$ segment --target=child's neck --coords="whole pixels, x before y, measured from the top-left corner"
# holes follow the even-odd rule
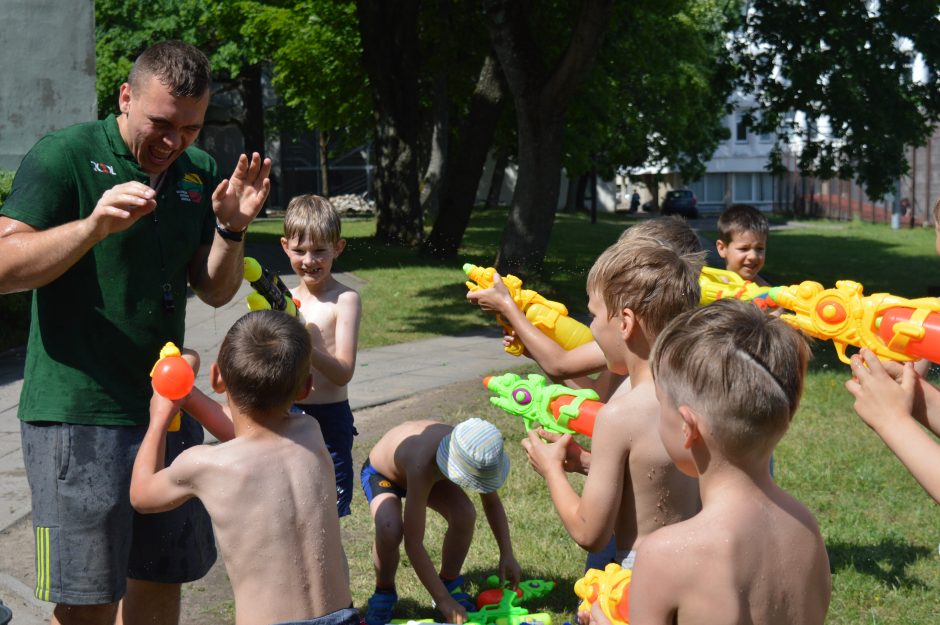
[[[269,412],[256,414],[251,414],[233,409],[232,416],[235,437],[262,437],[267,436],[280,430],[287,420],[291,418],[289,407],[275,409]]]
[[[699,489],[703,507],[711,503],[757,490],[765,492],[774,487],[774,482],[769,473],[769,456],[765,458],[742,465],[733,464],[724,458],[712,456],[705,462],[705,468],[701,469],[703,463],[700,460]]]
[[[309,288],[308,285],[301,281],[298,287],[299,294],[302,296],[307,296],[316,298],[332,290],[337,283],[336,279],[330,274],[327,278],[314,285],[313,288]]]

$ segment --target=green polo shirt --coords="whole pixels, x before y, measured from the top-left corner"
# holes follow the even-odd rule
[[[169,168],[157,196],[157,209],[123,232],[112,234],[97,244],[58,279],[33,291],[30,329],[24,379],[18,415],[22,421],[46,421],[104,425],[146,425],[151,392],[149,372],[167,340],[183,346],[189,261],[201,245],[211,245],[215,225],[210,196],[218,182],[215,161],[204,151],[191,147]],[[47,229],[90,216],[103,192],[131,179],[149,185],[149,175],[141,169],[122,139],[114,115],[104,120],[76,125],[44,137],[28,152],[16,174],[10,195],[0,210],[1,214],[39,229]],[[165,284],[172,294],[176,309],[168,313],[163,303]]]

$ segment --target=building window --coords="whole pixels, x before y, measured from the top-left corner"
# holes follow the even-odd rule
[[[736,117],[737,122],[736,125],[736,131],[735,135],[737,143],[747,143],[748,139],[748,127],[743,115],[738,113]]]
[[[760,186],[759,200],[765,202],[772,202],[774,198],[773,195],[773,176],[769,173],[761,173],[759,182]]]
[[[732,197],[734,202],[754,202],[753,175],[748,173],[738,173],[733,175],[733,192]]]
[[[705,202],[714,203],[723,203],[725,198],[725,174],[706,174],[703,179],[704,191],[701,195],[697,196]]]

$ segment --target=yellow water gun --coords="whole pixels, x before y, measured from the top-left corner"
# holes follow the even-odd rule
[[[850,364],[845,352],[848,345],[868,348],[883,360],[910,361],[925,358],[935,363],[940,363],[940,299],[931,297],[909,299],[885,293],[877,293],[867,296],[863,296],[863,284],[849,280],[836,281],[835,288],[826,289],[818,282],[806,281],[796,285],[771,288],[767,297],[792,313],[780,316],[790,326],[816,338],[833,341],[840,361]]]
[[[253,311],[258,310],[273,309],[285,312],[291,316],[297,316],[297,310],[299,306],[299,301],[292,298],[289,290],[278,275],[265,268],[255,259],[251,257],[245,257],[243,261],[243,276],[255,290],[246,297],[248,308]]]
[[[743,278],[734,271],[719,269],[705,266],[702,270],[699,277],[699,284],[701,293],[700,304],[705,305],[721,299],[739,299],[743,301],[751,301],[763,309],[777,306],[774,301],[767,298],[772,287],[766,286],[760,286]]]
[[[605,615],[614,625],[628,625],[629,605],[629,588],[632,576],[632,570],[623,568],[615,563],[609,563],[603,571],[596,569],[590,569],[586,571],[583,577],[576,581],[574,587],[575,593],[583,600],[578,608],[578,612],[589,612],[594,603],[598,602]]]
[[[565,349],[569,350],[593,340],[590,330],[587,326],[568,316],[568,309],[562,304],[545,298],[535,291],[522,288],[522,281],[512,274],[501,277],[503,282],[517,306],[534,326]],[[468,263],[463,265],[463,270],[470,279],[466,284],[470,291],[492,288],[496,270],[492,267],[484,268]],[[524,347],[517,337],[505,350],[516,357],[522,355]],[[507,333],[513,328],[497,315],[497,320]]]

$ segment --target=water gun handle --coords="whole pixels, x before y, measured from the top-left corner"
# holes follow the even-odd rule
[[[167,342],[160,351],[159,357],[150,373],[155,391],[162,396],[174,401],[181,399],[191,392],[194,382],[195,374],[192,368],[186,360],[182,358],[180,351],[173,342]],[[177,412],[166,430],[172,432],[179,431],[181,423],[181,413]]]
[[[527,318],[533,325],[566,350],[570,350],[594,340],[589,327],[544,303],[533,303],[526,309],[525,314]]]

